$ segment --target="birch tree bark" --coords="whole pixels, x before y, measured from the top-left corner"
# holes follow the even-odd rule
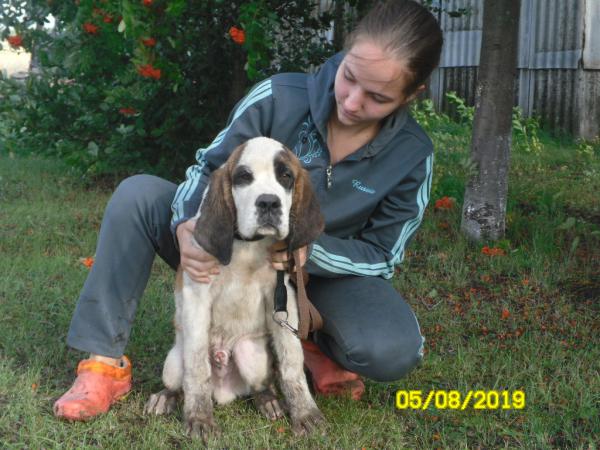
[[[512,125],[512,111],[514,100],[514,90],[517,65],[520,0],[484,0],[484,10],[482,43],[476,95],[471,154],[476,170],[466,185],[462,215],[461,230],[470,239],[478,241],[485,239],[497,240],[504,237]]]

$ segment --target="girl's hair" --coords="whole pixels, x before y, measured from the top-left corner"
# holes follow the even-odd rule
[[[385,51],[389,51],[399,59],[406,61],[407,67],[412,76],[411,82],[405,87],[404,94],[410,96],[420,85],[424,83],[439,63],[443,40],[442,32],[436,19],[425,7],[412,0],[387,0],[377,2],[367,15],[361,19],[357,26],[346,38],[345,48],[348,52],[360,39],[370,40],[382,46]]]

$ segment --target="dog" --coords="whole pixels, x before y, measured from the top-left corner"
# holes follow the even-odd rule
[[[270,138],[259,137],[251,139],[237,148],[223,165],[213,173],[199,209],[194,236],[196,242],[222,264],[219,274],[208,284],[196,283],[179,267],[176,280],[175,343],[165,360],[162,377],[165,389],[151,396],[144,409],[147,414],[164,414],[174,411],[178,395],[182,391],[184,399],[183,411],[187,434],[205,439],[220,431],[213,417],[213,402],[225,404],[241,396],[252,395],[260,411],[273,421],[283,416],[283,409],[278,400],[274,384],[277,377],[295,434],[304,434],[313,431],[324,419],[310,393],[303,367],[303,353],[300,341],[290,330],[279,325],[273,318],[276,275],[269,258],[271,245],[285,241],[290,252],[315,240],[324,228],[322,216],[307,173],[292,152],[280,143]],[[288,296],[288,323],[298,329],[298,313],[295,292],[286,273],[285,280]]]

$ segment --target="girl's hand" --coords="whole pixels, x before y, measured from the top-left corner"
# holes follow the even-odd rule
[[[270,251],[270,260],[272,267],[276,270],[288,270],[289,265],[287,249],[285,242],[279,241],[271,246]],[[307,257],[307,246],[299,248],[299,261],[296,261],[296,267],[302,267],[306,263]]]
[[[182,267],[194,281],[205,284],[210,283],[212,275],[217,275],[220,273],[219,268],[219,261],[213,256],[206,252],[203,248],[198,245],[193,237],[193,233],[196,221],[191,219],[178,225],[176,231],[177,238],[180,250],[180,263]]]

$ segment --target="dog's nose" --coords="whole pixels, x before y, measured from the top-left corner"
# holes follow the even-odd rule
[[[269,194],[262,194],[256,200],[255,204],[261,214],[268,213],[279,211],[281,207],[281,202],[279,198],[275,195]]]

